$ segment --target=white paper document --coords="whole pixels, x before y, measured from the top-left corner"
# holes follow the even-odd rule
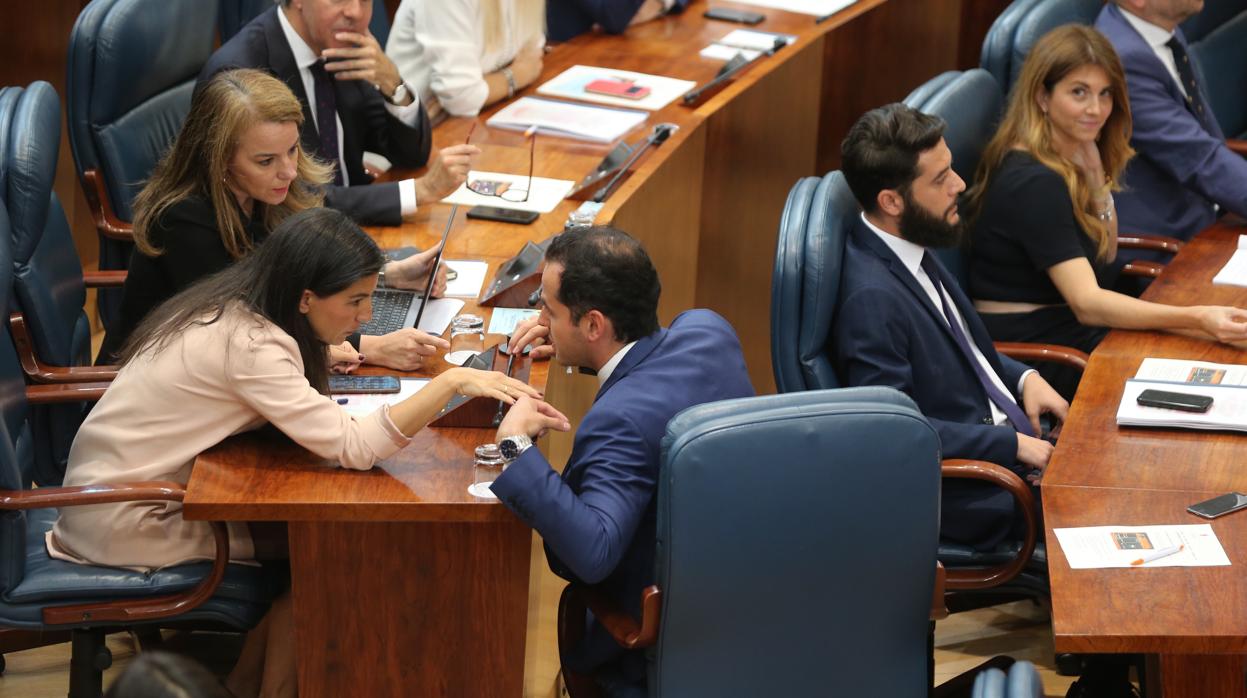
[[[612,142],[645,121],[649,117],[646,111],[618,109],[523,96],[498,112],[486,122],[488,127],[524,131],[533,126],[537,126],[540,133],[604,143]]]
[[[1194,385],[1217,385],[1239,387],[1247,386],[1247,365],[1221,364],[1186,360],[1154,358],[1150,357],[1144,359],[1135,375],[1135,379],[1147,381]]]
[[[652,111],[660,109],[695,87],[697,82],[623,70],[578,65],[574,65],[537,88],[537,94],[592,102],[626,108],[644,109]],[[587,85],[597,80],[620,81],[650,90],[647,95],[639,99],[632,99],[593,92],[586,89]]]
[[[1054,532],[1072,569],[1177,567],[1227,566],[1231,563],[1210,524],[1191,525],[1162,525],[1136,526],[1118,525],[1072,528],[1055,528]]]
[[[1238,241],[1236,249],[1231,258],[1213,279],[1213,285],[1230,285],[1243,287],[1247,285],[1247,235],[1240,235]]]
[[[430,381],[426,379],[400,378],[400,391],[396,393],[382,393],[335,395],[330,396],[337,400],[347,400],[340,406],[353,417],[359,418],[367,416],[384,405],[393,405],[404,400],[418,392]]]
[[[456,278],[447,282],[447,289],[443,295],[449,297],[478,297],[488,269],[488,263],[483,261],[459,260],[445,260],[443,264],[456,273]]]
[[[832,14],[854,4],[857,0],[737,0],[743,4],[817,16],[823,16]]]
[[[465,305],[463,300],[451,298],[440,298],[431,300],[420,319],[418,329],[437,336],[444,334],[454,318]]]
[[[738,54],[742,54],[745,60],[750,61],[758,57],[762,52],[757,50],[745,49],[725,45],[718,43],[712,43],[698,52],[702,57],[713,60],[730,61]]]
[[[1247,431],[1247,388],[1227,385],[1187,384],[1178,386],[1171,382],[1147,381],[1132,379],[1127,381],[1116,417],[1117,424],[1121,426],[1132,426],[1218,430]],[[1140,393],[1148,388],[1158,390],[1213,397],[1213,403],[1207,412],[1199,413],[1166,408],[1140,405],[1137,400]]]
[[[573,181],[537,177],[533,177],[530,184],[526,174],[514,174],[477,171],[471,171],[468,176],[468,180],[451,194],[442,200],[445,203],[469,206],[479,205],[542,213],[549,213],[565,198],[575,185]],[[468,189],[466,183],[478,180],[487,180],[510,183],[512,187],[522,188],[528,185],[529,189],[527,201],[513,202],[497,196],[484,196]]]
[[[488,334],[496,334],[511,335],[517,324],[529,318],[538,316],[541,311],[534,309],[500,308],[494,308],[492,312],[488,330]]]

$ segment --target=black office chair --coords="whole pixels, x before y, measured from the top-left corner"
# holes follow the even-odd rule
[[[186,119],[196,77],[213,50],[217,5],[210,0],[92,0],[77,18],[70,37],[67,83],[68,134],[80,181],[96,222],[100,244],[100,269],[111,270],[127,269],[131,251],[132,201]],[[120,311],[121,291],[106,291],[99,293],[99,313],[106,329],[112,327]]]
[[[664,440],[657,495],[655,583],[644,592],[641,619],[632,618],[609,605],[595,588],[569,585],[559,606],[560,647],[571,648],[582,639],[587,608],[625,648],[649,648],[649,696],[852,696],[925,697],[932,690],[927,644],[933,593],[939,589],[936,555],[939,508],[938,436],[908,398],[889,387],[813,391],[731,400],[692,407],[670,420]],[[599,695],[591,679],[565,672],[565,680],[573,698]],[[967,689],[971,676],[952,684]],[[994,666],[1008,666],[1012,661],[1002,657]]]

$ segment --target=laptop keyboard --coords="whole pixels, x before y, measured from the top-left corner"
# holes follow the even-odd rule
[[[372,316],[369,322],[360,327],[360,333],[364,335],[383,335],[402,329],[409,309],[416,299],[416,295],[409,291],[390,289],[378,289],[373,292],[372,299]]]

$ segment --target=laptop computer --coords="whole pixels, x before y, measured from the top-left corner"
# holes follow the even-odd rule
[[[414,327],[436,335],[443,334],[453,317],[464,304],[463,300],[451,299],[434,299],[427,303],[437,272],[441,265],[444,251],[458,208],[456,204],[452,209],[442,236],[440,248],[434,259],[433,269],[427,280],[423,293],[391,288],[375,288],[372,298],[372,318],[359,328],[362,335],[384,335],[406,327]]]

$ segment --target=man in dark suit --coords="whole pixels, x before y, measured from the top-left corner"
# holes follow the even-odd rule
[[[654,19],[663,15],[682,12],[690,0],[547,0],[547,37],[552,41],[565,41],[590,30],[596,25],[609,34],[621,34],[630,26]]]
[[[496,433],[504,456],[513,459],[491,488],[503,503],[543,536],[551,570],[569,580],[595,585],[639,618],[641,589],[654,582],[656,509],[655,492],[661,453],[660,443],[669,419],[692,405],[753,395],[737,335],[723,318],[705,309],[682,313],[664,330],[656,318],[661,283],[641,244],[618,230],[602,227],[567,232],[555,238],[548,249],[542,279],[540,323],[516,332],[512,346],[539,345],[533,352],[556,356],[562,364],[595,372],[601,388],[576,434],[572,453],[560,477],[530,440],[548,429],[568,430],[567,419],[544,403],[522,398],[512,407]],[[596,623],[588,632],[584,645],[563,660],[573,669],[594,674],[613,696],[621,685],[636,690],[644,686],[645,666],[641,652],[625,653]]]
[[[1178,24],[1202,9],[1203,0],[1116,0],[1105,5],[1094,26],[1108,38],[1118,52],[1125,70],[1133,123],[1131,143],[1139,155],[1130,162],[1124,175],[1123,190],[1115,196],[1120,233],[1147,232],[1188,239],[1211,224],[1221,210],[1247,217],[1247,161],[1227,148],[1225,139],[1187,55],[1188,45]]]
[[[387,158],[396,167],[422,168],[429,159],[432,129],[427,115],[368,29],[373,4],[371,0],[281,0],[281,5],[266,11],[249,23],[214,53],[199,75],[199,85],[220,71],[239,67],[265,69],[284,81],[299,99],[305,109],[301,137],[304,149],[336,167],[336,180],[327,193],[326,204],[365,224],[397,225],[421,203],[439,200],[454,191],[465,179],[478,148],[466,144],[445,148],[433,159],[428,173],[419,179],[369,186],[372,176],[364,169],[363,154],[367,150]]]
[[[896,103],[867,113],[852,127],[842,146],[842,171],[864,213],[846,240],[840,294],[831,341],[838,373],[847,386],[876,385],[895,387],[912,397],[940,435],[943,458],[985,459],[1027,475],[1046,466],[1054,446],[1039,437],[1042,412],[1064,419],[1069,405],[1031,368],[998,354],[971,303],[929,248],[957,246],[962,236],[956,201],[966,185],[951,168],[951,153],[942,138],[943,121]],[[988,548],[1007,536],[1014,518],[1014,505],[1008,493],[981,483],[955,481],[944,483],[941,537]]]

